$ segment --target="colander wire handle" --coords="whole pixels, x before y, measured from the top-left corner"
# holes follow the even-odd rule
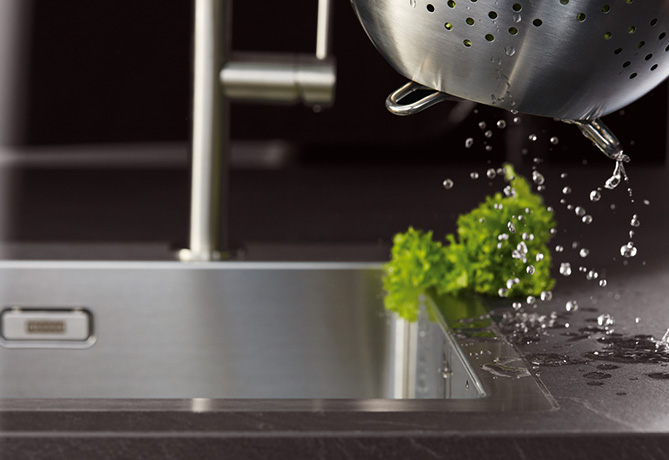
[[[388,110],[395,115],[402,116],[412,115],[422,111],[438,103],[448,100],[460,100],[453,96],[427,87],[412,81],[410,81],[390,94],[387,98],[385,103]],[[428,94],[414,101],[402,104],[402,100],[416,91],[427,91]]]

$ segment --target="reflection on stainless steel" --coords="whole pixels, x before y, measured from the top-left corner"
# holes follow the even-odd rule
[[[354,8],[367,34],[385,59],[402,75],[420,84],[469,100],[506,109],[562,119],[590,120],[612,112],[643,96],[669,75],[669,55],[665,50],[669,42],[666,33],[669,26],[669,1],[617,2],[605,8],[600,1],[567,2],[535,0],[499,3],[462,1],[436,2],[429,0],[406,1],[384,0],[351,0]]]
[[[519,357],[504,340],[484,341],[455,337],[440,325],[423,319],[410,325],[386,313],[381,302],[380,266],[371,264],[233,263],[182,264],[174,262],[1,262],[0,267],[0,305],[85,305],[94,317],[97,342],[89,349],[0,348],[0,398],[186,398],[192,401],[193,410],[207,410],[209,398],[240,399],[355,399],[363,410],[374,406],[374,399],[415,398],[449,399],[445,410],[551,409],[553,405],[535,378],[497,379],[479,369],[483,359]]]

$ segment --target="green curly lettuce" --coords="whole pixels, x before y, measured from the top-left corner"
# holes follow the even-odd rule
[[[542,292],[553,288],[555,281],[550,275],[551,257],[547,244],[551,237],[551,229],[555,227],[554,214],[544,206],[541,196],[533,193],[528,182],[516,174],[510,165],[505,165],[505,177],[509,184],[505,191],[486,198],[478,207],[458,218],[456,235],[446,235],[445,244],[433,240],[432,233],[410,228],[406,232],[395,235],[391,252],[391,260],[385,266],[384,287],[386,294],[384,301],[386,308],[411,321],[417,318],[419,311],[419,297],[427,291],[440,295],[470,292],[487,295],[518,296],[538,295]]]

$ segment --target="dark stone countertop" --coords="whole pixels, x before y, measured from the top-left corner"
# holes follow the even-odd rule
[[[559,232],[553,244],[565,245],[565,253],[556,253],[554,263],[571,260],[574,274],[560,278],[551,302],[541,303],[536,310],[526,307],[528,313],[559,313],[558,328],[548,329],[539,342],[518,345],[525,357],[555,352],[579,362],[556,367],[540,366],[535,370],[560,407],[555,411],[482,413],[443,411],[439,401],[340,400],[0,400],[0,459],[97,459],[256,458],[260,459],[313,458],[346,458],[561,459],[666,458],[669,454],[669,380],[651,378],[649,374],[669,373],[668,363],[622,363],[599,360],[586,353],[604,350],[606,345],[596,339],[610,334],[578,330],[596,325],[597,315],[610,314],[616,321],[611,327],[624,338],[646,333],[660,339],[669,326],[669,246],[664,242],[669,229],[669,205],[662,190],[668,173],[662,168],[630,168],[636,203],[628,206],[625,190],[615,191],[616,211],[605,199],[593,204],[587,198],[594,176],[605,175],[602,168],[568,170],[572,188],[569,201],[587,207],[596,220],[589,226],[583,225],[559,203],[560,194],[547,189],[547,199],[558,211]],[[624,264],[618,248],[627,242],[631,212],[638,213],[643,224],[634,231],[639,254]],[[581,264],[595,270],[609,282],[605,288],[590,280],[576,267]],[[581,261],[571,246],[576,240],[591,253]],[[559,192],[562,188],[557,169],[547,184]],[[579,310],[568,314],[564,307],[567,300],[578,300]],[[611,376],[600,380],[587,377],[593,371]],[[653,201],[649,207],[642,204],[644,198]]]

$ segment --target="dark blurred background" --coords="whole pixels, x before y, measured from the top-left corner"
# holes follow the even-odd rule
[[[3,0],[5,22],[12,25],[6,49],[4,114],[1,140],[6,149],[3,240],[13,242],[127,242],[184,246],[188,236],[189,149],[193,2],[49,0]],[[364,34],[348,1],[340,0],[334,3],[333,52],[338,68],[335,106],[318,112],[309,107],[233,104],[231,112],[232,158],[230,229],[234,248],[263,244],[296,244],[343,243],[386,248],[393,234],[411,225],[452,232],[455,216],[472,205],[467,199],[444,199],[442,181],[462,168],[483,172],[508,160],[529,168],[537,155],[546,163],[571,166],[606,161],[572,126],[525,115],[517,125],[512,115],[490,107],[445,103],[412,117],[396,117],[385,111],[384,97],[406,81],[387,65]],[[239,51],[313,52],[315,44],[317,2],[258,2],[236,1],[233,6],[232,48]],[[637,103],[605,118],[636,163],[665,164],[668,90],[665,83]],[[466,192],[476,201],[490,190]],[[537,134],[539,140],[526,146],[529,134]],[[508,128],[497,129],[496,121],[504,119]],[[467,138],[475,139],[472,149],[464,146]],[[495,134],[488,139],[482,134],[489,128]],[[559,137],[559,144],[550,144],[550,137]]]

